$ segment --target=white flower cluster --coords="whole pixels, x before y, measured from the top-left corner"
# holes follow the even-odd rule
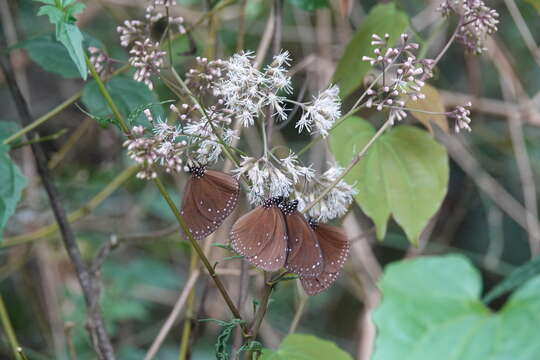
[[[238,120],[246,127],[252,126],[258,116],[264,114],[263,110],[270,106],[276,113],[279,119],[283,120],[287,118],[284,109],[285,98],[277,94],[281,91],[287,93],[291,91],[290,79],[287,75],[290,58],[288,52],[285,51],[274,57],[272,63],[266,67],[264,71],[260,71],[251,64],[254,57],[253,52],[245,52],[235,55],[223,62],[224,74],[213,86],[214,94],[223,99],[226,107],[233,112]]]
[[[264,200],[276,197],[287,197],[294,192],[294,186],[302,182],[309,182],[313,180],[314,176],[314,170],[310,167],[302,166],[295,154],[291,153],[286,158],[280,159],[276,159],[272,161],[265,157],[258,159],[247,157],[243,157],[239,167],[234,171],[238,176],[242,175],[246,176],[250,184],[248,195],[248,201],[252,204],[258,205],[262,204]]]
[[[391,122],[402,120],[406,115],[404,108],[407,100],[415,101],[426,98],[421,89],[425,84],[425,80],[432,76],[433,59],[418,59],[415,53],[420,45],[408,41],[408,35],[403,33],[400,37],[400,43],[394,47],[389,46],[390,37],[386,33],[383,38],[373,33],[371,44],[375,46],[374,57],[363,56],[363,60],[378,68],[382,72],[378,77],[379,81],[371,85],[366,92],[369,97],[365,103],[368,108],[374,107],[379,111],[389,109],[389,118]]]
[[[230,145],[238,136],[235,130],[230,127],[232,120],[230,112],[222,106],[222,102],[218,101],[216,105],[212,105],[206,112],[198,117],[193,114],[187,118],[186,124],[183,129],[184,134],[189,136],[188,143],[196,145],[195,150],[191,152],[192,157],[200,163],[205,165],[211,163],[216,162],[223,151],[223,145]],[[185,119],[186,114],[181,114],[175,107],[172,111],[176,112],[180,120]]]
[[[146,21],[134,20],[126,20],[122,26],[118,26],[117,30],[120,34],[120,42],[122,47],[130,48],[129,54],[130,54],[129,62],[136,70],[134,74],[134,80],[145,83],[151,89],[153,89],[153,84],[150,76],[159,74],[164,64],[166,52],[161,50],[159,41],[153,40],[151,32],[154,24],[166,17],[170,32],[174,24],[179,33],[184,33],[183,18],[179,17],[168,17],[163,13],[158,11],[159,6],[168,8],[173,5],[171,0],[153,0],[150,5],[146,8],[145,13]]]
[[[461,24],[457,34],[457,39],[465,46],[468,51],[477,54],[481,54],[486,50],[485,45],[486,38],[497,31],[497,27],[499,15],[497,11],[486,6],[484,2],[480,0],[446,0],[437,8],[444,16],[448,16],[454,14],[461,17]]]
[[[307,212],[309,216],[321,222],[326,222],[344,215],[352,203],[357,192],[354,187],[343,180],[341,180],[317,203]],[[336,165],[334,165],[324,172],[320,177],[316,177],[313,181],[309,183],[300,191],[296,191],[296,197],[299,201],[298,208],[301,212],[312,202],[319,198],[323,191],[333,184],[343,173],[344,169]]]
[[[325,138],[328,135],[335,122],[341,115],[341,101],[339,97],[339,90],[338,86],[334,85],[319,93],[319,96],[314,97],[311,103],[306,105],[302,116],[296,125],[300,132],[305,128],[308,132],[312,132],[312,127]]]

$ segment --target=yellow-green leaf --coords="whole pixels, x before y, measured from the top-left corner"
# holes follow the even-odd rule
[[[427,132],[412,126],[401,125],[389,130],[373,143],[366,154],[345,178],[351,183],[356,183],[358,193],[355,198],[363,210],[375,223],[378,238],[383,239],[386,233],[387,223],[391,214],[402,228],[411,242],[416,244],[421,233],[430,219],[439,208],[447,192],[449,171],[447,154],[445,148],[436,142]],[[375,129],[366,121],[358,117],[350,117],[332,132],[330,139],[331,148],[339,164],[346,167],[355,154],[363,148],[375,133]]]
[[[423,99],[419,99],[416,101],[409,101],[406,106],[411,109],[419,110],[424,112],[410,111],[410,114],[428,128],[431,133],[432,131],[431,121],[433,122],[446,132],[449,131],[447,115],[432,114],[428,114],[432,112],[441,113],[445,113],[445,108],[440,95],[437,89],[427,84],[422,88],[422,92],[426,97]]]

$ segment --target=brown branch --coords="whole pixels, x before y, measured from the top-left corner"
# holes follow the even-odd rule
[[[83,262],[80,251],[76,242],[75,236],[67,218],[65,210],[61,203],[59,193],[50,176],[46,157],[39,143],[32,143],[31,147],[36,163],[37,169],[48,196],[53,212],[61,233],[64,245],[76,272],[81,287],[88,311],[88,326],[95,350],[101,360],[115,360],[115,355],[100,312],[97,295],[94,286],[94,282],[86,266]],[[33,120],[27,103],[13,75],[12,65],[4,53],[0,58],[0,65],[19,114],[23,126],[29,125]],[[5,48],[5,40],[1,36],[0,41],[0,48]],[[29,135],[39,135],[34,130]]]

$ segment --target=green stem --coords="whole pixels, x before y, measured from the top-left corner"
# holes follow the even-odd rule
[[[358,163],[372,145],[384,132],[392,123],[390,120],[387,120],[376,133],[362,149],[361,151],[356,154],[345,169],[342,174],[338,177],[312,202],[308,206],[302,210],[302,213],[308,213],[310,209],[323,199]]]
[[[0,294],[0,321],[1,321],[8,341],[15,360],[21,360],[25,359],[21,356],[21,349],[18,342],[7,311],[2,297]]]
[[[239,312],[224,286],[204,252],[197,241],[193,236],[183,217],[180,213],[172,199],[163,184],[159,178],[155,178],[154,181],[164,199],[173,213],[177,221],[187,237],[203,264],[214,281],[215,284],[235,318],[241,319],[242,318]],[[243,325],[243,330],[244,329],[245,325]]]
[[[11,146],[11,149],[17,149],[31,144],[44,142],[57,139],[67,132],[67,129],[63,129],[51,135],[36,138],[22,143],[15,144]]]
[[[192,246],[210,275],[234,317],[240,319],[242,318],[239,312],[224,286],[221,280],[216,273],[207,257],[197,241],[193,236],[186,223],[160,179],[157,178],[153,180],[158,189],[176,218],[177,221],[186,235]],[[87,59],[87,64],[96,82],[101,93],[106,100],[114,115],[124,131],[126,136],[129,136],[129,130],[122,116],[119,112],[113,109],[117,109],[108,91],[103,84],[93,66]],[[245,325],[241,325],[246,335],[248,334],[248,330]]]
[[[31,131],[35,128],[47,121],[61,112],[80,98],[83,93],[79,91],[72,96],[67,99],[56,107],[27,126],[18,131],[14,134],[4,139],[3,144],[9,144],[13,142],[27,133]]]
[[[97,85],[100,92],[104,98],[114,115],[117,120],[122,131],[128,135],[129,135],[130,131],[124,119],[113,100],[93,65],[89,60],[88,56],[85,53],[85,60],[88,67]]]

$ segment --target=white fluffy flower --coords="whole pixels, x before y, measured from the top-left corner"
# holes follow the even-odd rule
[[[324,222],[343,216],[347,211],[353,200],[356,193],[354,187],[342,180],[341,180],[316,204],[309,210],[308,214],[319,221]],[[297,193],[297,197],[300,201],[298,207],[300,211],[306,208],[311,202],[316,200],[326,188],[332,184],[343,172],[343,168],[336,166],[332,166],[317,179],[316,185],[312,185],[307,191]]]
[[[338,86],[334,85],[321,92],[318,96],[313,99],[312,103],[307,105],[301,118],[297,123],[295,127],[299,129],[299,133],[305,129],[309,132],[312,132],[312,127],[325,138],[337,119],[341,116],[341,101],[339,97],[339,90]]]

